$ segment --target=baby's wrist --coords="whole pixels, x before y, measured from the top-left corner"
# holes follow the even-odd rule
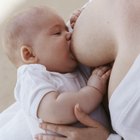
[[[92,87],[98,90],[99,91],[104,95],[105,94],[106,86],[103,82],[102,80],[101,82],[101,79],[97,77],[94,77],[94,79],[90,79],[87,83],[87,85]]]
[[[102,96],[104,96],[104,92],[96,87],[96,86],[87,85],[88,87],[99,92]]]

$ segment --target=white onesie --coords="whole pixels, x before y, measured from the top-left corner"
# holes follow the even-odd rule
[[[16,135],[20,134],[21,135],[21,132],[23,132],[22,136],[20,139],[21,140],[29,140],[30,139],[30,135],[35,136],[35,134],[45,132],[39,128],[39,118],[37,118],[37,110],[41,100],[46,94],[52,91],[56,91],[60,93],[64,92],[65,91],[77,91],[81,89],[82,87],[86,85],[86,82],[88,74],[86,73],[82,74],[79,70],[72,73],[62,74],[55,72],[51,72],[47,71],[45,66],[38,64],[31,64],[29,65],[24,65],[19,68],[17,72],[17,83],[15,89],[15,95],[17,102],[17,104],[21,106],[18,108],[17,113],[13,114],[17,117],[13,117],[13,119],[9,121],[8,125],[7,125],[2,128],[0,126],[0,140],[19,140],[20,136],[19,135],[16,139]],[[102,107],[98,107],[91,115],[92,117],[107,126],[107,120],[106,115]],[[7,135],[9,132],[5,129],[9,127],[10,127],[10,131],[13,131],[11,136],[10,137]],[[1,132],[5,133],[3,132],[6,131],[5,135],[4,133],[4,139]],[[19,125],[18,127],[20,120],[21,120],[22,120],[20,128]],[[26,134],[24,132],[26,127],[27,127],[26,132]],[[25,137],[24,139],[23,134],[27,135]],[[30,130],[28,134],[27,130]],[[16,130],[18,132],[13,132]],[[10,126],[12,123],[12,127]],[[19,127],[18,129],[16,128]],[[28,139],[27,138],[28,135]]]

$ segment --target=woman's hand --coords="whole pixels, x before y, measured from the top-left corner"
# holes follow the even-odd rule
[[[44,134],[39,134],[34,137],[38,140],[107,140],[107,139],[109,135],[109,131],[103,126],[98,122],[97,122],[89,117],[89,116],[82,111],[80,109],[79,105],[76,105],[74,111],[77,118],[80,122],[86,126],[88,127],[84,128],[78,128],[69,126],[59,125],[50,124],[44,123],[41,124],[41,128],[47,131],[48,130],[52,131],[64,136],[64,137],[50,135]]]
[[[93,119],[88,116],[90,115],[88,115],[81,110],[78,104],[75,106],[75,108],[74,112],[77,119],[79,121],[84,125],[91,129],[91,133],[89,132],[87,133],[90,133],[90,137],[91,136],[89,140],[107,140],[108,136],[109,138],[110,131],[100,123],[98,121],[94,120]],[[86,139],[78,139],[81,140],[88,140]]]

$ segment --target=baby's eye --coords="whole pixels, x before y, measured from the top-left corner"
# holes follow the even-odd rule
[[[57,32],[55,33],[53,34],[55,35],[61,35],[61,32]]]

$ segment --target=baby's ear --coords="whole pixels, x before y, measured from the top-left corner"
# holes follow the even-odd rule
[[[22,60],[25,64],[30,64],[37,63],[37,57],[34,55],[33,50],[30,46],[22,45],[24,46],[21,46],[20,52]]]

